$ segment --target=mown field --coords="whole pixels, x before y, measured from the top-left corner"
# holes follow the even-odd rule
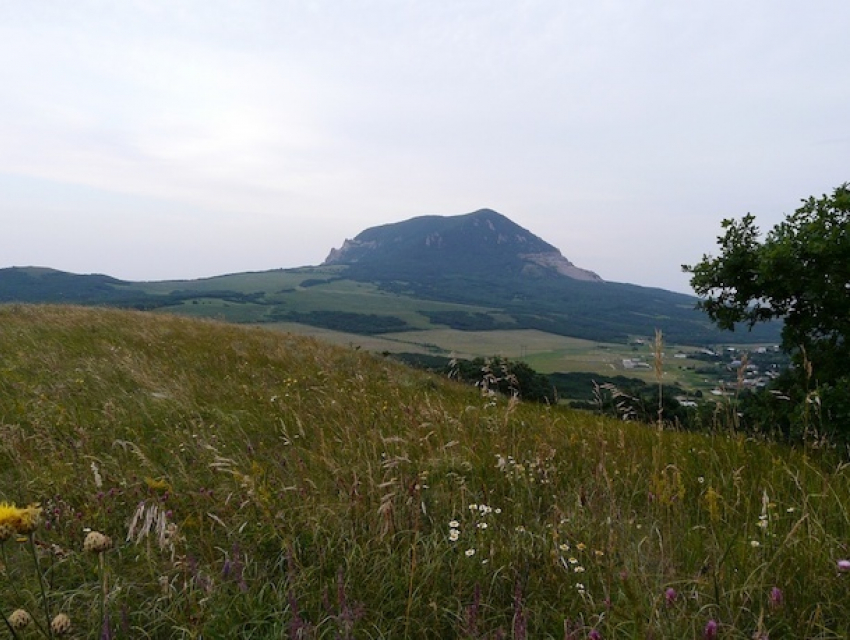
[[[11,532],[1,543],[0,607],[11,637],[49,636],[49,623],[60,611],[70,619],[69,637],[86,638],[850,638],[850,454],[821,442],[793,448],[746,438],[717,423],[712,433],[697,434],[619,421],[557,407],[528,405],[415,371],[365,351],[272,330],[148,313],[70,307],[0,306],[0,532]],[[27,504],[42,515],[27,528],[15,514]],[[83,546],[91,530],[109,536],[109,544]],[[31,625],[17,630],[22,613],[29,612]]]

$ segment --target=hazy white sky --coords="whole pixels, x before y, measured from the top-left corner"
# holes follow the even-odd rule
[[[559,248],[568,259],[611,280],[688,291],[687,276],[679,268],[714,250],[721,219],[752,212],[766,229],[810,195],[822,195],[850,178],[850,3],[845,0],[545,0],[96,1],[0,0],[0,267],[36,265],[134,280],[180,279],[321,263],[329,250],[368,227],[426,214],[458,214],[491,207]]]

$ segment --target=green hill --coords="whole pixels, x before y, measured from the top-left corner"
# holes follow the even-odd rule
[[[558,408],[524,404],[434,377],[367,353],[257,328],[129,311],[62,306],[0,305],[0,614],[24,607],[41,629],[60,610],[72,619],[73,637],[212,638],[588,638],[695,638],[714,620],[722,638],[849,637],[848,578],[838,561],[850,557],[850,467],[829,447],[792,449],[719,431],[711,435],[677,433]],[[39,503],[43,515],[33,532],[6,536],[30,520],[16,517],[18,506]],[[82,549],[90,529],[112,538],[105,552]],[[38,629],[12,630],[12,637],[38,637]]]

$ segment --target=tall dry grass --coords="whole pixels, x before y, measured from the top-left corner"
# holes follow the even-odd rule
[[[837,451],[789,448],[728,433],[705,435],[653,428],[555,407],[531,406],[424,374],[371,355],[270,331],[132,312],[56,307],[0,307],[0,501],[42,505],[44,519],[32,538],[39,566],[16,539],[4,541],[0,606],[5,617],[17,609],[68,613],[76,637],[415,638],[784,638],[850,638],[850,576],[839,562],[850,556],[850,467]],[[91,529],[109,536],[114,544],[100,556],[83,551],[83,541]]]

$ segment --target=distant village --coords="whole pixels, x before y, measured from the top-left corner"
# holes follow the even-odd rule
[[[706,389],[714,396],[724,396],[733,395],[743,389],[755,390],[767,387],[770,382],[778,377],[790,365],[790,358],[776,345],[754,347],[718,346],[711,348],[698,348],[688,351],[678,350],[671,356],[676,360],[681,361],[681,368],[692,371],[702,377],[700,386]],[[622,359],[623,370],[648,370],[653,368],[652,358],[636,357]],[[696,406],[695,402],[684,397],[679,399],[682,406]],[[633,344],[637,346],[652,346],[647,340],[635,340]]]

